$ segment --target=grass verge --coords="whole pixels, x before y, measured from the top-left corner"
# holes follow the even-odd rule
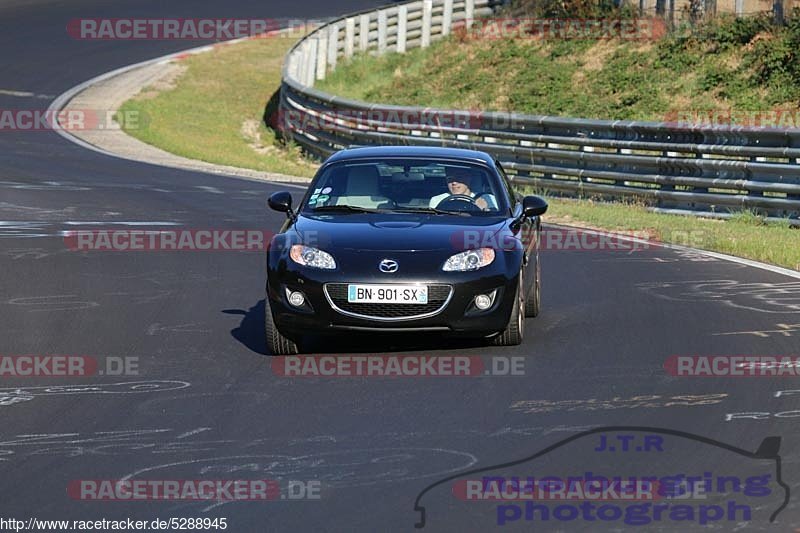
[[[688,27],[658,39],[636,41],[619,39],[533,39],[526,36],[488,38],[463,30],[424,49],[416,48],[404,54],[391,53],[378,57],[361,54],[338,67],[318,88],[329,92],[365,101],[456,109],[515,112],[600,119],[671,121],[678,119],[756,121],[773,110],[781,110],[775,127],[800,127],[800,58],[796,52],[800,46],[800,10],[793,12],[785,27],[773,27],[768,17],[723,17],[692,27]]]
[[[266,106],[280,86],[282,59],[295,40],[284,36],[247,41],[236,45],[219,47],[210,52],[188,57],[181,62],[186,68],[171,88],[147,87],[133,99],[124,103],[119,112],[136,112],[148,118],[147,123],[125,132],[142,141],[178,155],[208,162],[298,176],[311,176],[316,168],[315,164],[302,156],[298,147],[284,145],[264,123],[263,117]]]
[[[718,252],[755,260],[800,271],[800,230],[789,227],[788,223],[766,223],[763,218],[749,213],[741,213],[728,220],[721,220],[656,213],[647,210],[643,204],[601,203],[589,200],[549,199],[550,207],[544,219],[549,222],[575,225],[610,231],[631,231],[646,233],[649,237],[658,241]]]

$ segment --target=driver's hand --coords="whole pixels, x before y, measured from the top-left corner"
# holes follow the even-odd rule
[[[483,210],[488,210],[488,203],[485,199],[481,198],[480,198],[475,201],[475,204]]]

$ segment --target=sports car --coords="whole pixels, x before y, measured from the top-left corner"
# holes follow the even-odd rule
[[[287,221],[268,243],[265,318],[267,346],[275,356],[300,353],[309,336],[354,332],[436,332],[483,339],[495,345],[519,345],[523,340],[524,318],[538,315],[540,304],[539,236],[542,216],[548,205],[540,196],[518,196],[499,162],[487,153],[453,148],[381,146],[346,149],[333,154],[321,165],[299,205],[295,209],[289,192],[276,192],[269,197],[268,206],[287,215]]]

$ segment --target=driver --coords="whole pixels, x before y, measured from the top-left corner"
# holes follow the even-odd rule
[[[477,194],[471,191],[471,187],[474,181],[472,176],[469,172],[462,169],[448,168],[446,171],[446,179],[449,192],[440,194],[431,198],[429,207],[435,208],[443,200],[453,195],[465,195],[475,198]],[[485,211],[492,209],[497,209],[497,204],[493,195],[488,193],[483,193],[480,197],[475,200],[475,204],[481,209]]]

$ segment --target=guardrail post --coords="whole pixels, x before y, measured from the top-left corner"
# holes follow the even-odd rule
[[[352,57],[354,50],[355,19],[351,17],[347,19],[346,18],[345,35],[344,54],[346,58]]]
[[[369,14],[362,14],[359,18],[359,51],[365,51],[368,49],[369,37],[369,30],[370,18]]]
[[[446,36],[450,33],[452,24],[453,6],[453,0],[444,0],[444,7],[442,23],[442,36]]]
[[[423,48],[430,46],[431,34],[432,10],[432,0],[423,0],[423,10],[421,34],[421,40],[420,47]]]
[[[385,53],[387,45],[387,14],[386,10],[380,10],[378,13],[378,54],[381,55]]]
[[[328,38],[327,31],[321,30],[319,34],[318,40],[316,62],[316,80],[325,80],[327,64],[326,58],[328,45]]]
[[[579,148],[584,152],[595,152],[595,147],[590,145],[583,145]],[[591,183],[593,180],[594,182],[593,178],[587,176],[583,176],[582,179],[583,181]],[[615,180],[614,184],[617,185],[620,183],[616,181]]]
[[[466,0],[465,5],[465,14],[466,28],[469,29],[472,25],[474,18],[474,13],[475,3],[474,5],[475,0]]]
[[[332,24],[330,27],[328,39],[327,61],[331,71],[336,69],[338,49],[339,29],[337,24]]]
[[[407,27],[408,9],[406,5],[402,5],[398,7],[397,32],[397,40],[396,51],[403,54],[406,50],[407,32]]]
[[[784,10],[784,4],[783,0],[773,0],[773,23],[778,26],[782,26],[785,25]]]
[[[298,60],[298,53],[294,52],[296,53],[291,54],[288,60],[288,72],[291,77],[295,79],[299,79]]]
[[[306,86],[313,87],[315,79],[316,69],[317,49],[318,51],[319,38],[308,39],[307,53],[304,59],[307,63],[305,74],[303,81]]]
[[[308,42],[303,42],[299,49],[299,70],[297,80],[304,84],[305,84],[307,68],[308,66]]]
[[[668,26],[670,30],[674,29],[675,27],[675,0],[669,0],[669,17]]]
[[[794,201],[800,201],[800,194],[796,193],[795,194],[787,193],[787,199]],[[789,164],[800,165],[800,158],[795,158],[794,160],[790,159],[788,160]],[[795,218],[800,218],[800,212],[795,213]],[[797,169],[800,171],[800,168]]]

